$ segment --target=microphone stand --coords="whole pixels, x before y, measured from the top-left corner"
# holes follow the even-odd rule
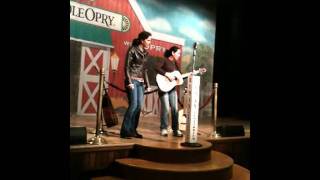
[[[184,98],[188,99],[184,101],[188,104],[184,104],[185,108],[187,112],[185,112],[187,120],[186,135],[185,142],[180,143],[181,146],[192,147],[199,147],[203,146],[199,143],[197,143],[198,122],[199,103],[200,85],[200,77],[195,75],[194,73],[195,65],[195,58],[196,54],[197,42],[195,42],[193,48],[193,69],[192,73],[188,78],[187,91],[185,94]]]
[[[192,72],[194,72],[195,68],[195,60],[197,45],[199,43],[195,42],[193,46],[193,63]]]

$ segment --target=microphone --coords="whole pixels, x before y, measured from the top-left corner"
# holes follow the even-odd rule
[[[193,48],[196,49],[197,49],[197,45],[200,43],[196,42],[193,44]]]

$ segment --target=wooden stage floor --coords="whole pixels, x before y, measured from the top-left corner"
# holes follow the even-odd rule
[[[75,172],[85,172],[100,170],[109,167],[116,160],[120,158],[127,158],[131,150],[138,147],[152,151],[160,149],[161,153],[156,155],[150,156],[150,158],[156,157],[162,159],[163,154],[169,154],[175,151],[180,153],[183,152],[188,153],[189,150],[197,150],[196,148],[181,146],[181,143],[185,142],[185,131],[183,137],[174,137],[171,132],[167,137],[160,136],[160,119],[157,117],[145,117],[141,116],[139,125],[138,132],[143,135],[143,139],[136,138],[126,139],[120,138],[120,129],[123,117],[118,117],[120,122],[116,126],[109,128],[104,127],[105,133],[101,136],[106,142],[106,144],[100,145],[83,144],[70,146],[71,157],[74,166]],[[199,120],[198,127],[198,143],[202,145],[198,150],[210,148],[215,151],[221,152],[232,158],[236,166],[240,165],[250,170],[249,155],[250,125],[248,121],[230,118],[220,118],[217,123],[217,126],[224,125],[242,125],[245,129],[245,136],[228,137],[212,138],[211,135],[213,127],[210,120]],[[88,140],[95,136],[96,118],[93,116],[70,116],[70,127],[86,127]],[[246,175],[250,174],[248,170],[246,170]]]
[[[118,116],[119,122],[116,126],[109,128],[103,125],[103,129],[107,132],[101,136],[106,140],[108,144],[135,143],[141,142],[145,143],[166,142],[172,142],[179,143],[185,141],[185,133],[183,130],[184,137],[173,137],[171,132],[167,137],[160,136],[160,121],[159,117],[151,117],[141,116],[138,128],[138,132],[143,135],[143,139],[134,138],[128,139],[124,139],[120,138],[120,130],[123,118],[124,117]],[[87,138],[89,139],[95,136],[96,116],[80,116],[74,115],[70,117],[70,126],[72,127],[83,126],[87,128]],[[199,120],[198,127],[198,141],[213,139],[209,136],[212,132],[213,128],[211,120]],[[240,125],[244,126],[245,130],[245,136],[250,138],[250,125],[249,121],[232,118],[219,118],[217,122],[217,126],[224,125]],[[169,126],[171,123],[169,121]]]

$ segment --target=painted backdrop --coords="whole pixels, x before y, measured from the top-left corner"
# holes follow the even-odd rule
[[[87,73],[91,75],[95,74],[96,70],[104,66],[106,70],[106,80],[116,87],[108,86],[108,92],[118,113],[123,113],[127,107],[127,101],[126,94],[120,89],[124,89],[124,69],[126,52],[131,42],[137,35],[141,31],[146,30],[152,33],[152,43],[149,51],[151,56],[150,62],[163,57],[163,52],[168,48],[174,45],[182,48],[182,56],[179,62],[182,73],[192,71],[193,60],[192,56],[193,52],[193,42],[199,42],[195,64],[196,69],[200,67],[205,67],[208,71],[203,75],[201,80],[200,105],[205,105],[200,111],[200,120],[202,115],[204,117],[211,116],[211,102],[206,105],[206,103],[212,92],[213,56],[214,50],[215,28],[215,22],[212,13],[207,12],[189,1],[183,1],[173,2],[165,0],[99,0],[92,1],[83,0],[77,1],[70,1],[70,41],[78,41],[82,43],[81,48],[80,68],[86,68]],[[81,82],[79,84],[78,107],[78,111],[84,114],[95,114],[97,98],[97,81],[87,82],[81,79],[81,72],[79,78]],[[143,113],[158,116],[159,114],[159,103],[157,93],[151,93],[145,99],[145,105]],[[155,73],[149,72],[150,79],[154,79]],[[81,109],[83,106],[91,107],[89,111]],[[91,76],[86,79],[97,79]],[[84,101],[90,99],[90,101]]]

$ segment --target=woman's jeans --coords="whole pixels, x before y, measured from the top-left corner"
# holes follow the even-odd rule
[[[178,119],[178,112],[177,93],[175,89],[174,87],[174,89],[160,96],[161,106],[160,128],[160,130],[165,129],[167,129],[168,125],[169,110],[171,106],[172,125],[172,131],[179,130]]]
[[[136,134],[136,129],[138,125],[142,104],[143,102],[144,104],[144,83],[136,80],[132,80],[133,85],[134,83],[134,88],[133,90],[129,89],[127,89],[128,100],[129,102],[129,106],[125,114],[121,129],[120,134],[124,136],[128,136],[126,135],[132,136]]]

